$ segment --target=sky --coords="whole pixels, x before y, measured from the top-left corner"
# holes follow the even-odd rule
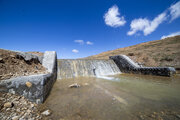
[[[149,41],[163,39],[172,36],[180,34],[180,0],[0,0],[0,48],[21,51],[38,51],[42,52],[47,51],[56,51],[59,59],[72,59],[85,57],[97,54],[103,52],[119,48],[121,48]]]

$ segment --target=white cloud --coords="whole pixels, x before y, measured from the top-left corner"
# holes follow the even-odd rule
[[[81,45],[85,44],[84,43],[84,41],[82,40],[74,40],[74,42],[79,43]]]
[[[166,17],[166,12],[164,12],[160,14],[152,20],[152,21],[146,18],[141,18],[132,20],[130,26],[131,27],[130,31],[128,31],[127,35],[132,35],[139,31],[142,31],[143,32],[145,36],[152,33],[152,32],[156,30],[156,29],[162,22],[166,20],[167,16]]]
[[[73,41],[81,45],[84,45],[84,43],[88,45],[93,45],[94,43],[89,41],[85,42],[84,40],[75,40]]]
[[[93,45],[93,42],[87,41],[86,44],[89,45]]]
[[[105,13],[104,18],[106,25],[113,27],[118,27],[123,26],[126,22],[123,16],[120,17],[120,12],[119,14],[118,7],[116,5],[112,6],[112,7],[108,9],[107,13]]]
[[[131,26],[130,31],[127,32],[127,35],[132,35],[139,31],[142,31],[143,32],[145,36],[150,34],[154,31],[155,31],[158,26],[164,21],[168,18],[172,21],[178,18],[179,16],[180,18],[180,1],[178,1],[178,2],[170,6],[166,11],[167,12],[164,12],[160,14],[152,20],[150,20],[146,18],[141,18],[132,20],[130,26],[130,28]]]
[[[149,25],[149,20],[145,18],[144,19],[140,18],[138,19],[134,19],[131,23],[130,25],[131,29],[127,34],[129,35],[133,35],[134,34],[138,31],[143,31],[145,28],[146,27]]]
[[[73,49],[72,51],[73,53],[77,53],[80,52],[76,49]]]
[[[170,6],[169,11],[170,9],[171,21],[179,17],[180,17],[180,1],[178,2],[177,3]]]
[[[156,30],[156,29],[159,25],[160,24],[164,21],[165,21],[167,17],[166,18],[166,13],[164,13],[166,12],[162,13],[155,18],[154,19],[154,20],[150,22],[149,26],[144,29],[144,34],[147,35],[151,33]]]
[[[168,37],[172,37],[175,36],[180,35],[180,31],[177,32],[173,33],[170,33],[172,34],[162,36],[161,39],[164,39]]]

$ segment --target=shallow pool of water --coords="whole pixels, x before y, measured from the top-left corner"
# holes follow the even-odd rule
[[[102,120],[121,120],[156,119],[180,119],[180,76],[170,77],[172,78],[166,77],[148,76],[138,75],[134,75],[120,74],[120,75],[105,77],[106,78],[82,77],[78,78],[66,79],[57,80],[53,87],[50,95],[43,105],[48,106],[52,111],[52,115],[49,117],[56,120],[62,119],[75,120],[93,119]],[[77,83],[81,85],[79,88],[69,88],[68,86],[74,83]]]

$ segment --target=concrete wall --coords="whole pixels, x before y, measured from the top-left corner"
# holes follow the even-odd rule
[[[142,67],[137,64],[128,57],[124,55],[119,55],[117,56],[110,56],[110,59],[114,60],[114,61],[121,71],[121,72],[128,73],[140,74],[149,75],[165,76],[170,76],[174,74],[176,73],[174,72],[176,72],[174,68],[170,67]]]
[[[60,79],[72,78],[79,77],[91,77],[100,76],[113,75],[121,73],[119,70],[119,69],[116,64],[115,64],[113,60],[97,60],[79,59],[59,59],[58,62],[58,67],[57,78]]]
[[[46,51],[44,54],[42,61],[42,65],[46,68],[47,68],[48,72],[47,74],[42,74],[27,76],[22,76],[5,80],[1,80],[0,83],[0,92],[7,92],[15,94],[23,95],[24,96],[28,99],[33,102],[40,103],[44,102],[44,101],[47,97],[48,96],[53,85],[56,79],[57,75],[57,56],[55,51]],[[26,54],[25,56],[27,57]]]

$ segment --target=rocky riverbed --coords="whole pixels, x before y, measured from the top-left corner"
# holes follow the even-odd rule
[[[51,111],[47,108],[43,106],[43,107],[40,105],[38,105],[27,100],[25,97],[11,94],[9,93],[0,93],[0,120],[51,120],[48,118],[51,114]]]

